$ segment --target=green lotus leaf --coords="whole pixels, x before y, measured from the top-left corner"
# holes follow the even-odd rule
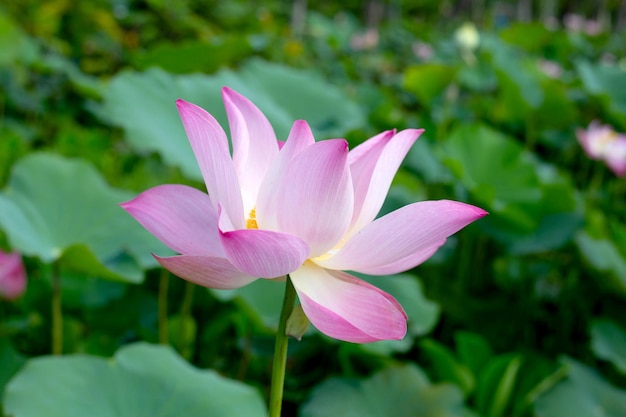
[[[68,159],[50,153],[34,153],[15,163],[7,188],[0,195],[0,226],[6,233],[11,246],[28,256],[35,256],[48,263],[56,261],[69,268],[103,278],[140,283],[143,279],[143,269],[157,266],[150,253],[166,254],[170,252],[120,208],[118,204],[133,197],[133,193],[111,188],[93,167],[84,161],[76,159]]]
[[[227,379],[213,371],[196,369],[183,360],[169,347],[138,343],[121,348],[112,359],[83,355],[72,355],[60,357],[40,357],[29,360],[6,387],[4,398],[5,413],[15,417],[34,417],[38,416],[59,417],[116,417],[120,416],[147,417],[180,417],[234,416],[259,417],[267,415],[263,400],[257,390],[240,382]]]
[[[451,384],[431,384],[424,372],[413,364],[384,369],[367,380],[357,381],[348,379],[334,378],[327,380],[313,390],[311,396],[301,409],[300,417],[376,417],[392,415],[396,417],[433,416],[457,417],[470,416],[470,412],[465,408],[461,391]]]

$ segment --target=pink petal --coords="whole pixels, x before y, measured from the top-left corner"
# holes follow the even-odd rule
[[[407,329],[406,321],[407,317],[401,306],[393,297],[377,288],[353,276],[343,272],[325,270],[308,261],[302,267],[290,274],[293,283],[305,313],[313,325],[328,336],[341,340],[357,343],[363,343],[384,340],[399,340],[405,336]]]
[[[263,278],[273,278],[285,275],[297,269],[307,258],[309,254],[309,246],[299,238],[290,234],[271,231],[254,229],[243,229],[224,232],[220,232],[221,242],[228,260],[239,269],[253,276]]]
[[[620,134],[617,139],[613,140],[610,144],[607,145],[607,149],[605,159],[607,166],[619,177],[626,176],[626,136]]]
[[[485,210],[463,203],[447,200],[419,202],[403,207],[376,220],[356,234],[332,257],[313,259],[316,263],[325,268],[356,271],[368,274],[373,274],[386,268],[394,270],[401,264],[402,267],[411,268],[423,261],[448,237],[472,222],[486,215]],[[412,259],[413,261],[402,264],[404,259]]]
[[[228,117],[233,145],[233,162],[239,179],[243,197],[244,213],[248,213],[255,205],[259,189],[270,165],[278,153],[278,146],[276,136],[270,123],[260,110],[245,97],[226,87],[221,91]]]
[[[375,161],[391,138],[396,134],[395,130],[389,130],[380,133],[373,137],[368,139],[357,146],[350,150],[348,160],[353,176],[360,176],[360,173],[354,170],[360,170],[362,166],[367,166],[367,161],[365,165],[361,159],[365,157],[364,161],[372,160],[375,164]],[[371,154],[376,155],[375,159],[367,156]]]
[[[384,133],[371,139],[375,140],[379,138],[377,146],[372,146],[369,152],[363,152],[360,157],[354,159],[350,167],[352,172],[355,191],[355,198],[354,211],[350,229],[346,237],[350,237],[372,221],[381,209],[395,175],[406,155],[423,130],[407,129],[396,134],[390,138]]]
[[[352,215],[353,195],[350,173],[347,164],[348,146],[346,141],[338,139],[318,142],[307,147],[294,158],[287,168],[278,190],[277,207],[281,211],[278,216],[279,230],[300,237],[309,244],[312,256],[320,255],[335,246],[347,230]]]
[[[217,222],[217,215],[208,195],[191,187],[180,185],[160,185],[143,192],[132,200],[120,205],[128,212],[146,229],[173,250],[181,254],[211,256],[224,256],[219,237]]]
[[[166,269],[178,276],[186,280],[205,287],[217,289],[230,289],[239,288],[252,282],[258,278],[249,275],[235,268],[226,258],[203,256],[185,255],[166,257],[161,257],[153,255],[158,262]]]
[[[284,178],[286,169],[294,157],[307,147],[315,143],[315,139],[309,126],[305,120],[297,120],[293,125],[287,140],[282,147],[276,160],[269,170],[260,188],[257,200],[256,212],[258,223],[260,228],[268,230],[278,230],[278,207],[277,194],[276,190],[282,178]]]
[[[378,266],[379,267],[369,267],[368,270],[370,275],[391,275],[403,272],[409,270],[429,259],[446,241],[445,239],[437,243],[436,243],[429,247],[415,252],[408,256],[391,263]]]
[[[0,298],[8,300],[13,300],[18,298],[25,292],[27,283],[27,277],[21,255],[17,252],[7,253],[0,251]]]
[[[207,189],[210,198],[215,209],[220,202],[237,228],[242,228],[245,224],[241,192],[234,166],[230,156],[227,138],[219,123],[208,113],[203,109],[195,105],[179,99],[177,104],[182,121],[194,153],[199,164]]]

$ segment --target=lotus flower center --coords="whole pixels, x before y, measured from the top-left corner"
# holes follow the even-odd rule
[[[247,220],[246,221],[246,228],[249,229],[258,229],[258,225],[256,219],[256,212],[254,207],[250,212]]]

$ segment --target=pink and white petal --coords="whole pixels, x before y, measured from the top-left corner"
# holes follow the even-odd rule
[[[120,205],[139,222],[142,226],[173,250],[181,254],[211,256],[224,256],[219,237],[217,221],[217,214],[207,194],[191,187],[180,185],[160,185],[143,192],[133,199]]]
[[[337,339],[357,343],[364,343],[382,340],[399,340],[405,336],[407,329],[407,317],[401,306],[393,297],[377,288],[353,276],[343,272],[325,270],[310,262],[306,262],[302,267],[290,274],[291,278],[300,300],[303,310],[313,325],[324,334]]]
[[[277,158],[265,177],[258,194],[256,209],[257,222],[260,228],[267,230],[278,230],[278,224],[277,217],[278,213],[277,204],[277,188],[285,174],[285,170],[293,158],[301,152],[305,148],[315,143],[313,134],[307,122],[303,120],[296,120],[293,125],[287,140],[281,148]]]
[[[621,177],[626,176],[626,136],[620,134],[617,139],[615,139],[607,145],[607,150],[605,158],[605,161],[608,167],[613,171],[616,176]]]
[[[367,269],[369,275],[392,275],[407,271],[419,265],[429,259],[446,241],[445,239],[435,244],[422,250],[419,250],[412,254],[404,258],[398,260],[394,262],[376,267],[370,267]]]
[[[344,270],[352,270],[368,274],[379,270],[383,267],[390,267],[397,264],[403,259],[417,254],[416,260],[420,258],[419,252],[427,253],[437,247],[448,237],[474,221],[486,215],[485,211],[477,207],[463,203],[447,200],[418,202],[401,208],[374,221],[352,237],[346,244],[330,257],[323,256],[313,260],[320,266],[331,269]]]
[[[350,229],[347,235],[348,238],[370,223],[377,215],[383,204],[395,175],[406,155],[423,131],[415,129],[406,129],[394,135],[385,145],[380,153],[371,152],[359,158],[359,164],[364,166],[363,172],[360,173],[358,181],[355,185],[355,206]]]
[[[345,140],[337,139],[318,142],[307,147],[294,157],[286,170],[278,190],[277,202],[279,230],[299,237],[309,244],[311,257],[318,256],[335,246],[340,240],[349,226],[353,207],[353,191],[349,168],[347,164],[348,145]]]
[[[369,139],[350,151],[348,157],[348,161],[351,173],[354,191],[354,209],[352,222],[354,223],[359,214],[368,192],[372,176],[377,162],[385,147],[395,134],[395,130],[390,130],[381,133]]]
[[[284,233],[254,229],[244,229],[220,233],[221,242],[228,260],[239,269],[253,276],[261,278],[274,278],[285,275],[297,269],[307,258],[309,254],[309,247],[304,241],[295,236]]]
[[[233,147],[233,161],[239,180],[242,192],[244,208],[244,213],[248,213],[254,208],[261,183],[274,159],[278,154],[278,143],[273,128],[265,116],[250,100],[231,89],[223,87],[222,94],[229,122]]]
[[[395,129],[382,132],[368,139],[350,150],[348,158],[348,162],[354,175],[358,176],[358,174],[354,171],[355,167],[364,165],[360,161],[363,157],[367,160],[372,160],[374,164],[380,154],[388,142],[396,133]]]
[[[204,256],[184,255],[165,257],[153,256],[163,267],[179,277],[204,287],[218,289],[233,289],[242,287],[258,279],[241,271],[234,266],[226,258]]]
[[[222,128],[216,120],[205,110],[193,104],[179,99],[177,104],[182,122],[199,165],[211,200],[214,208],[220,203],[228,213],[235,226],[239,228],[245,225],[243,206],[240,187],[235,169],[229,151],[228,141]]]

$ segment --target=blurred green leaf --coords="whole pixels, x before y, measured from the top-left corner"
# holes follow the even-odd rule
[[[496,357],[490,360],[486,365],[479,377],[476,389],[476,403],[478,409],[484,417],[499,417],[506,416],[505,412],[513,405],[513,393],[522,359],[519,355],[513,354],[508,354]]]
[[[489,127],[479,124],[459,125],[451,133],[447,141],[440,145],[439,152],[445,163],[470,193],[478,204],[490,212],[490,216],[480,221],[480,225],[487,233],[507,244],[512,253],[530,253],[543,251],[560,246],[569,241],[582,223],[582,219],[571,181],[548,165],[540,163],[518,143],[511,138]]]
[[[607,382],[595,371],[570,358],[565,358],[561,361],[568,367],[568,378],[537,399],[534,407],[537,417],[621,417],[626,415],[626,391],[618,389]]]
[[[26,255],[35,256],[48,263],[58,260],[67,267],[105,278],[140,283],[143,279],[143,269],[157,265],[150,253],[166,254],[171,252],[146,231],[117,205],[133,197],[132,193],[110,188],[90,164],[76,159],[67,159],[49,153],[35,153],[24,158],[14,165],[8,187],[0,196],[0,225],[5,231],[12,246]]]
[[[210,370],[200,370],[192,367],[178,356],[168,347],[140,343],[121,348],[112,360],[84,355],[74,355],[62,357],[42,357],[30,360],[7,386],[5,393],[5,412],[15,417],[36,417],[44,415],[50,417],[82,417],[88,415],[93,417],[144,416],[178,417],[182,414],[189,417],[202,416],[265,416],[266,412],[263,399],[255,389],[240,382],[227,379]]]
[[[626,83],[626,71],[616,66],[612,66],[601,64],[592,64],[586,61],[580,60],[576,62],[576,68],[585,88],[590,94],[605,97],[608,102],[608,108],[616,113],[622,114],[626,113],[626,89],[622,88],[615,88]]]
[[[492,34],[484,34],[481,38],[481,49],[487,52],[490,57],[492,65],[496,72],[499,83],[501,105],[499,118],[511,122],[523,122],[527,113],[532,109],[537,109],[544,100],[544,96],[535,67],[531,61],[515,47],[507,44]]]
[[[197,334],[197,324],[194,318],[189,315],[179,315],[170,316],[167,320],[169,340],[173,347],[185,358],[189,358],[192,356]]]
[[[123,283],[100,279],[93,277],[99,275],[95,271],[91,271],[89,276],[79,273],[74,273],[71,271],[64,271],[62,281],[63,303],[64,307],[75,309],[87,308],[92,309],[101,308],[106,306],[113,301],[118,300],[124,296],[128,286]]]
[[[163,42],[146,51],[142,51],[135,55],[134,60],[135,64],[139,69],[144,70],[153,66],[157,66],[169,72],[180,74],[196,72],[212,73],[226,65],[242,58],[250,54],[252,49],[247,39],[241,36],[228,36],[226,37],[212,37],[210,42],[195,40],[179,43]]]
[[[607,360],[613,363],[617,369],[626,374],[626,332],[616,324],[607,320],[597,320],[593,322],[591,330],[592,338],[592,348],[597,357]]]
[[[422,64],[408,67],[404,76],[404,88],[417,96],[423,106],[428,107],[432,106],[432,101],[444,91],[449,86],[453,79],[456,72],[455,68],[447,65],[439,64]]]
[[[606,283],[605,285],[618,291],[623,295],[626,295],[626,258],[621,254],[616,245],[609,237],[593,237],[586,231],[581,231],[576,236],[575,240],[579,250],[587,262],[591,264],[594,268],[603,273],[598,275],[598,281]]]
[[[486,364],[493,355],[493,352],[486,339],[478,334],[464,331],[459,331],[455,333],[455,340],[459,358],[463,364],[464,364],[473,372],[474,376],[478,376]]]
[[[17,352],[15,350],[8,340],[0,338],[0,393],[4,392],[5,386],[13,376],[26,361],[26,358]],[[0,410],[2,410],[2,403],[3,399],[0,395]]]
[[[335,378],[327,380],[314,389],[309,399],[303,406],[300,413],[300,417],[379,417],[392,415],[398,417],[432,416],[461,417],[468,417],[472,415],[464,406],[461,392],[456,387],[446,384],[431,384],[425,374],[417,367],[413,365],[406,365],[385,369],[366,380],[358,381]]]
[[[445,346],[431,339],[427,339],[420,342],[419,345],[423,353],[434,369],[435,374],[443,381],[451,382],[456,385],[467,395],[473,391],[476,382],[470,369],[464,364],[458,361],[450,350]]]
[[[4,66],[8,64],[13,64],[17,60],[25,58],[32,58],[36,53],[36,48],[34,44],[11,18],[0,9],[0,66]]]
[[[221,87],[228,86],[243,94],[258,106],[271,122],[279,139],[285,140],[293,122],[298,119],[304,119],[308,121],[318,139],[341,136],[350,130],[364,125],[365,121],[361,109],[340,90],[323,80],[319,73],[313,71],[297,70],[281,65],[254,59],[249,61],[237,71],[223,70],[211,76],[197,74],[175,76],[155,68],[142,73],[134,72],[123,72],[113,78],[109,86],[105,89],[103,106],[97,111],[102,117],[125,129],[127,140],[140,152],[157,151],[167,163],[179,167],[189,178],[202,179],[200,172],[176,110],[175,99],[182,98],[201,106],[218,119],[226,130],[227,122],[221,96]]]

